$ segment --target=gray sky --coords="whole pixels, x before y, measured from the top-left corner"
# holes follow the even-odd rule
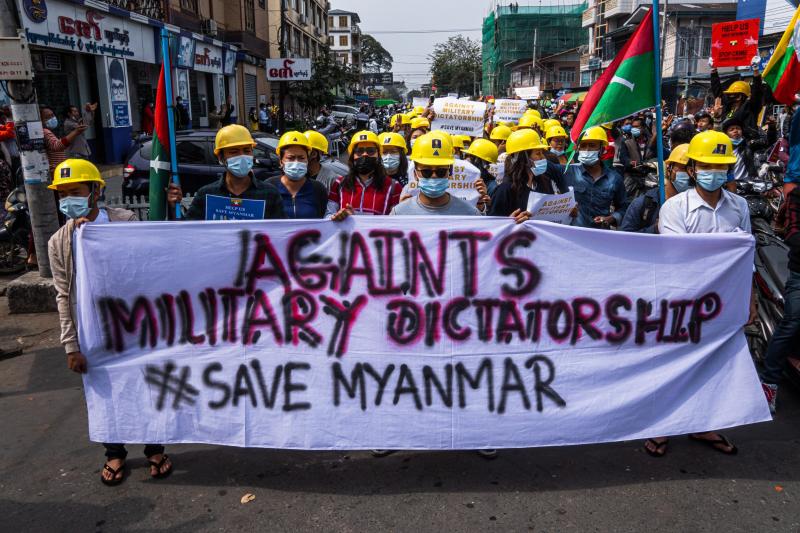
[[[391,53],[395,61],[393,70],[395,80],[404,79],[408,88],[413,89],[430,80],[428,55],[436,43],[446,41],[449,36],[460,34],[480,41],[482,21],[491,4],[490,0],[331,0],[331,9],[341,9],[358,13],[361,20],[360,26],[363,33],[370,33]],[[470,29],[478,29],[474,31],[443,33],[379,33],[383,31]],[[520,6],[528,3],[521,0]]]

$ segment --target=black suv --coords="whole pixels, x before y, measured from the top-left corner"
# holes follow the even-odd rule
[[[218,179],[225,173],[213,152],[216,130],[209,130],[176,131],[176,149],[178,164],[178,173],[183,194],[194,194],[201,187]],[[129,197],[139,195],[147,197],[149,193],[149,179],[152,148],[152,140],[147,140],[132,152],[123,169],[122,195]],[[253,171],[257,179],[264,180],[270,177],[281,175],[278,156],[275,152],[278,141],[276,137],[254,131],[253,136],[256,141],[254,152],[254,166]]]

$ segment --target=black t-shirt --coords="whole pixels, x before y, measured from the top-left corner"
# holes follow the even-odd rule
[[[229,192],[225,183],[225,176],[218,180],[199,189],[186,215],[187,220],[206,220],[206,196],[217,196],[248,200],[261,200],[265,201],[263,219],[285,219],[286,217],[280,195],[276,188],[251,176],[251,186],[240,195],[234,195]]]

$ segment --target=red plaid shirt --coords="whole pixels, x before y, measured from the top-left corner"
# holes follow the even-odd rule
[[[351,205],[356,214],[388,215],[394,206],[399,203],[402,187],[396,180],[386,177],[384,181],[384,186],[380,191],[371,184],[365,187],[359,179],[355,179],[355,186],[353,190],[349,190],[341,186],[345,177],[339,177],[331,184],[328,201],[337,204],[340,209]]]

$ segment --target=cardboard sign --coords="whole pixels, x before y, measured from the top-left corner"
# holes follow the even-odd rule
[[[712,24],[712,40],[711,53],[715,67],[728,67],[749,66],[753,57],[758,55],[758,45],[759,19],[750,19]]]

